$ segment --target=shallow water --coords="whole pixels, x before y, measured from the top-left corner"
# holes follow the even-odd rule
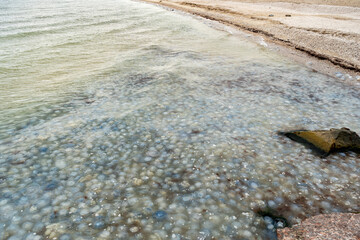
[[[303,146],[277,135],[277,131],[296,129],[322,129],[347,127],[360,133],[360,85],[353,82],[344,82],[313,72],[289,62],[248,41],[214,29],[204,23],[190,17],[139,2],[106,0],[102,1],[8,1],[0,0],[0,213],[0,239],[275,239],[274,215],[285,218],[289,224],[296,224],[303,218],[321,213],[359,211],[360,163],[356,154],[350,153],[332,155],[325,159],[318,158]]]

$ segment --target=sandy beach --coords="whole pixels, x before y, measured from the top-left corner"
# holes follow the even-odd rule
[[[338,71],[349,72],[354,76],[360,71],[360,1],[348,1],[336,0],[322,1],[314,0],[308,1],[290,0],[286,1],[264,0],[253,0],[249,1],[243,0],[227,1],[219,0],[146,0],[146,1],[183,11],[225,24],[262,37],[266,43],[265,45],[271,48],[271,44],[275,43],[278,47],[272,47],[281,53],[293,58],[300,62],[310,66],[315,70],[331,75]],[[285,50],[280,48],[285,47]]]

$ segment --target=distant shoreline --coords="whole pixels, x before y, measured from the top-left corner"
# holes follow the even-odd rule
[[[317,71],[333,76],[340,71],[360,81],[360,1],[349,1],[331,0],[325,1],[313,0],[309,1],[290,0],[280,2],[273,0],[253,0],[249,1],[243,0],[232,1],[216,0],[144,0],[144,1],[183,11],[233,27],[249,33],[255,37],[261,36],[265,41],[268,48],[272,49],[288,57]]]

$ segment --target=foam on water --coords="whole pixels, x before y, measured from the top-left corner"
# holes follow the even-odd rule
[[[41,0],[19,8],[20,1],[10,3],[8,8],[0,14],[9,18],[1,21],[20,21],[18,16],[25,13],[34,24],[27,22],[25,30],[11,25],[13,32],[29,31],[28,27],[33,25],[42,26],[66,21],[74,26],[56,33],[33,35],[19,35],[17,41],[9,40],[9,33],[1,33],[1,51],[5,53],[0,60],[1,73],[0,108],[1,113],[0,173],[0,239],[159,239],[275,239],[275,227],[299,222],[303,218],[321,213],[359,211],[360,165],[357,154],[351,153],[332,155],[325,159],[315,157],[308,149],[276,134],[279,130],[302,129],[323,129],[346,126],[360,133],[360,86],[353,82],[341,82],[290,63],[247,41],[229,36],[193,19],[137,2],[107,0],[100,4],[96,1],[56,2],[49,5]],[[44,12],[40,15],[36,8],[41,8]],[[80,23],[87,26],[79,29]]]

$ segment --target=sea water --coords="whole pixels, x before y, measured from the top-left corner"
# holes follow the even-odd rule
[[[360,212],[360,162],[357,154],[351,152],[331,155],[325,159],[314,156],[310,150],[281,136],[276,132],[297,129],[323,129],[347,127],[360,133],[360,85],[354,80],[341,81],[306,69],[278,56],[253,42],[210,27],[208,23],[182,14],[144,3],[126,0],[49,1],[41,0],[0,0],[0,239],[276,239],[275,229],[298,223],[304,218],[322,213],[343,212]]]

